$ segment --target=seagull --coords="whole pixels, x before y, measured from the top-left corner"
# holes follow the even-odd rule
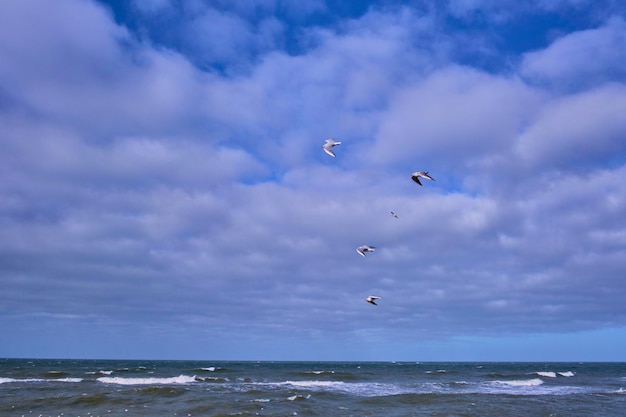
[[[393,211],[390,212],[393,217],[398,218],[398,215]]]
[[[376,247],[368,245],[362,245],[364,246],[359,246],[356,250],[358,253],[364,257],[366,256],[365,253],[368,252],[374,252]]]
[[[367,302],[374,305],[376,305],[378,304],[374,301],[381,298],[383,298],[378,296],[373,295],[369,295],[365,300]]]
[[[418,172],[414,172],[411,177],[417,184],[422,185],[419,178],[421,177],[424,178],[434,181],[435,181],[428,173],[428,171],[422,171]]]
[[[335,154],[332,150],[333,147],[342,143],[339,141],[335,141],[332,139],[327,139],[322,147],[324,151],[325,152],[329,155],[335,158]]]

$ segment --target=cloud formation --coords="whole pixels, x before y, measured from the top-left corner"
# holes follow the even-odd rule
[[[70,355],[82,346],[88,355],[129,356],[276,358],[347,358],[369,345],[358,358],[387,359],[392,355],[411,357],[417,346],[462,337],[556,333],[624,327],[626,213],[626,99],[623,68],[624,19],[611,5],[567,33],[554,39],[546,28],[544,47],[517,52],[517,46],[493,55],[502,18],[482,2],[451,2],[445,11],[426,1],[424,7],[373,3],[359,14],[314,1],[298,7],[268,1],[236,6],[226,2],[137,2],[123,6],[84,0],[54,2],[0,2],[0,119],[2,123],[0,166],[0,329],[16,333],[16,343],[0,354]],[[54,325],[79,347],[47,350],[27,347]],[[159,339],[213,342],[204,349],[172,344],[146,352],[148,344]],[[429,170],[436,180],[419,187],[409,177],[414,170]],[[342,141],[334,159],[322,152],[321,146],[329,136]],[[386,300],[375,312],[362,299],[373,292]],[[84,341],[91,325],[111,347]],[[364,259],[354,252],[362,244],[375,245],[377,251]],[[472,30],[450,27],[444,16],[467,21]],[[515,25],[526,11],[513,9],[505,19]],[[481,65],[481,55],[504,60],[498,65]],[[487,19],[478,23],[466,19],[479,9]],[[474,41],[478,43],[469,62],[463,49]],[[564,12],[566,4],[545,11],[546,15]],[[120,340],[131,341],[125,352]]]

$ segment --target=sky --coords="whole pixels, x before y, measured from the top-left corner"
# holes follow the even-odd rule
[[[0,357],[134,359],[430,361],[626,361],[626,13],[621,0],[446,0],[336,2],[328,0],[186,0],[3,0],[0,11]],[[320,148],[329,137],[341,142],[332,158]],[[412,182],[414,171],[428,171],[435,181]],[[377,248],[362,258],[355,249],[366,244]],[[363,301],[368,295],[382,296],[376,307]]]

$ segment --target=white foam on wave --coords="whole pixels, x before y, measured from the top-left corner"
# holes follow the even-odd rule
[[[542,380],[538,378],[533,378],[535,379],[524,380],[520,380],[498,381],[492,381],[496,384],[502,385],[506,385],[518,387],[527,387],[538,386],[543,384]]]
[[[19,381],[18,380],[11,378],[0,378],[0,384],[15,382]]]
[[[32,378],[21,379],[7,378],[0,378],[0,384],[6,383],[27,382],[53,382],[72,383],[76,383],[84,381],[82,378],[56,378],[52,379]]]
[[[310,394],[306,396],[301,395],[297,394],[286,398],[290,401],[300,400],[304,399],[308,399],[312,396]]]
[[[178,377],[162,378],[133,378],[111,377],[102,377],[97,379],[97,381],[110,384],[127,385],[143,385],[172,384],[187,384],[191,383],[196,382],[195,376],[178,375]]]
[[[571,377],[575,376],[575,373],[571,371],[567,371],[563,372],[558,372],[559,375],[565,377]]]
[[[204,368],[199,368],[203,371],[207,371],[212,372],[216,371],[216,368],[214,367],[202,367]]]
[[[349,393],[354,395],[367,397],[374,396],[396,395],[398,394],[411,393],[410,389],[400,387],[394,384],[367,382],[354,382],[332,381],[309,380],[294,381],[291,380],[282,382],[262,382],[254,383],[254,385],[279,386],[288,386],[297,389],[319,391],[332,391]]]
[[[537,372],[535,373],[539,376],[551,378],[556,378],[557,376],[555,372],[547,372],[543,371],[545,372]]]
[[[94,371],[86,372],[86,374],[93,375],[110,375],[114,372],[111,370],[101,370],[97,371]]]
[[[63,382],[76,383],[81,382],[84,380],[81,378],[62,378],[58,379],[54,379],[53,381]],[[45,380],[49,382],[51,380]]]
[[[280,383],[276,383],[279,385],[289,385],[299,387],[307,388],[326,387],[334,387],[341,386],[345,384],[343,381],[328,381],[311,380],[307,381],[287,381]]]
[[[311,374],[319,375],[324,374],[334,374],[335,372],[331,370],[332,371],[317,370],[313,371],[308,371],[304,373]]]

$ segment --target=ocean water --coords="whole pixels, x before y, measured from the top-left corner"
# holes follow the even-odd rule
[[[521,363],[291,362],[53,360],[0,359],[0,416],[230,416],[484,416],[568,416],[626,417],[626,363]]]

